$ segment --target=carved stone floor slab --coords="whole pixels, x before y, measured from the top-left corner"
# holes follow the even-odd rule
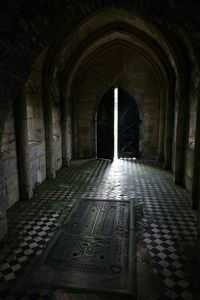
[[[79,205],[72,213],[55,236],[52,242],[46,250],[39,264],[29,277],[28,281],[35,287],[56,288],[72,288],[114,292],[126,294],[130,294],[134,293],[135,271],[134,229],[133,214],[133,206],[131,201],[98,200],[90,199],[82,199]]]

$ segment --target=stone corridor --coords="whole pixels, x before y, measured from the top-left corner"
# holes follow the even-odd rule
[[[190,198],[187,192],[181,187],[174,184],[171,173],[162,169],[157,162],[153,161],[125,159],[112,162],[105,160],[74,160],[69,167],[63,168],[58,172],[55,180],[48,180],[36,188],[34,198],[26,202],[18,202],[8,213],[8,234],[2,243],[0,255],[0,299],[102,299],[130,299],[126,297],[113,295],[92,294],[87,292],[80,293],[76,291],[46,291],[28,292],[23,285],[23,282],[55,233],[80,198],[129,200],[133,201],[136,213],[137,268],[137,299],[151,300],[178,299],[200,299],[198,287],[199,279],[197,264],[197,247],[196,243],[197,235],[197,213],[190,208]]]

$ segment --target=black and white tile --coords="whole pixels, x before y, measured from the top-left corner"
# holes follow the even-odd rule
[[[58,173],[56,180],[49,180],[37,188],[34,199],[29,202],[18,202],[8,213],[8,222],[9,226],[8,235],[0,250],[0,299],[52,299],[51,295],[35,293],[28,295],[19,286],[23,279],[28,273],[35,260],[40,256],[55,232],[77,202],[82,198],[113,199],[125,200],[130,199],[142,208],[142,215],[139,222],[139,234],[147,249],[152,262],[153,271],[163,283],[164,288],[159,300],[170,299],[198,299],[197,283],[195,286],[193,272],[196,260],[195,254],[197,235],[197,217],[195,212],[191,210],[189,203],[190,199],[185,190],[173,184],[171,173],[161,169],[156,161],[135,161],[127,159],[113,163],[103,160],[84,160],[72,162],[70,167],[61,169]]]

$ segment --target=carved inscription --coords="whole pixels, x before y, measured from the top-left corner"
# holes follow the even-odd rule
[[[57,242],[52,249],[46,261],[48,265],[52,265],[55,268],[63,269],[72,268],[98,272],[118,273],[127,267],[122,265],[127,263],[123,256],[123,245],[128,244],[124,242],[127,238],[129,213],[129,202],[102,201],[86,200],[88,199],[82,201],[76,212],[72,216],[71,221],[67,223]]]

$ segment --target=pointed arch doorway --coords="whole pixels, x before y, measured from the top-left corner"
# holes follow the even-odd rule
[[[139,125],[140,119],[138,106],[134,98],[125,90],[121,88],[116,88],[112,87],[105,93],[101,99],[97,115],[97,158],[113,159],[115,153],[115,158],[128,157],[139,157]]]

